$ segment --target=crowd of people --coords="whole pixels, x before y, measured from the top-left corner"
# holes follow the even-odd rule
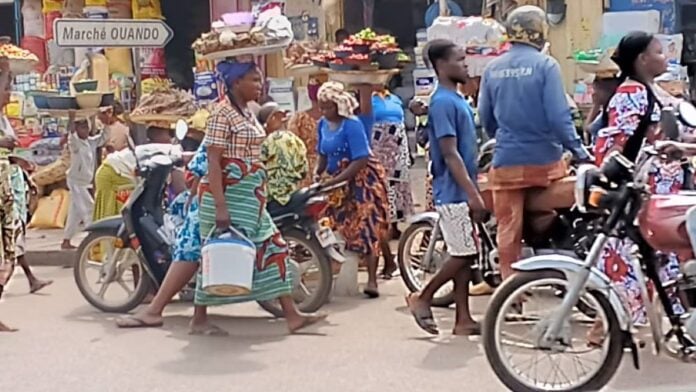
[[[389,278],[397,270],[388,241],[399,236],[397,224],[415,213],[409,174],[411,161],[404,119],[404,102],[383,86],[358,85],[353,92],[340,83],[311,81],[308,90],[311,107],[290,117],[273,101],[259,105],[263,89],[263,75],[251,58],[219,62],[217,70],[226,88],[225,97],[191,129],[183,145],[188,152],[186,170],[172,176],[171,213],[180,219],[172,264],[161,287],[146,307],[117,321],[120,328],[160,327],[165,306],[198,273],[203,241],[217,231],[232,231],[254,242],[257,253],[251,294],[221,298],[197,289],[190,331],[195,334],[218,335],[227,333],[207,320],[207,307],[241,302],[278,300],[291,333],[322,320],[326,315],[300,313],[292,299],[293,281],[299,278],[297,265],[288,256],[288,247],[266,210],[268,203],[285,204],[298,188],[318,182],[328,187],[346,183],[331,195],[327,215],[346,242],[347,250],[359,255],[369,274],[363,293],[369,298],[379,297],[378,277]],[[657,125],[660,108],[678,103],[681,98],[668,94],[654,82],[667,68],[660,41],[648,33],[636,32],[623,37],[613,57],[617,72],[598,75],[595,81],[595,106],[586,125],[594,141],[593,154],[584,146],[573,121],[558,62],[542,51],[546,42],[546,15],[539,7],[523,6],[510,13],[507,21],[512,48],[487,66],[476,99],[481,125],[496,142],[488,183],[493,193],[492,211],[488,211],[477,185],[479,163],[475,111],[461,88],[469,83],[465,49],[448,40],[429,41],[424,57],[437,74],[438,84],[427,106],[416,101],[408,105],[415,115],[427,116],[427,128],[421,142],[428,145],[430,200],[438,214],[449,257],[421,292],[411,294],[405,299],[418,326],[432,335],[440,332],[429,307],[436,292],[447,282],[454,281],[456,309],[455,335],[475,335],[481,332],[468,307],[471,273],[479,251],[475,226],[493,212],[498,222],[497,242],[503,279],[514,274],[511,264],[521,258],[526,205],[534,194],[569,174],[564,152],[570,152],[578,162],[601,163],[610,152],[617,151],[634,161],[643,142],[652,143],[660,137]],[[119,110],[99,115],[105,130],[94,135],[92,122],[70,117],[68,141],[71,161],[67,182],[73,198],[62,247],[71,248],[70,240],[81,225],[118,213],[133,184],[134,157],[127,148],[128,119],[121,120]],[[17,260],[28,272],[32,293],[51,283],[35,279],[21,257],[21,237],[26,221],[19,205],[25,204],[26,188],[8,187],[19,166],[12,163],[13,134],[5,121],[0,123],[0,173],[2,180],[2,278]],[[598,267],[621,286],[636,323],[645,322],[645,311],[628,257],[629,240],[611,240]],[[682,170],[672,164],[658,164],[652,172],[653,193],[673,193],[684,187]],[[151,143],[172,143],[171,124],[150,123],[147,136]],[[6,63],[0,63],[0,105],[6,103],[9,80]],[[665,280],[678,273],[677,255],[664,255]],[[98,146],[110,152],[95,172]],[[540,212],[538,219],[554,216],[552,210]],[[88,188],[95,182],[96,206]],[[675,294],[674,309],[684,311]],[[7,279],[0,279],[0,293]],[[378,273],[381,258],[384,268]]]

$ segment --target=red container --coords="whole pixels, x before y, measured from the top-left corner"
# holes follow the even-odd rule
[[[36,70],[42,73],[46,71],[48,62],[47,61],[46,42],[43,38],[39,37],[29,36],[24,36],[21,41],[21,47],[31,52],[37,56],[39,60]]]
[[[62,17],[62,13],[59,11],[52,11],[46,14],[45,14],[44,18],[45,28],[44,27],[46,41],[53,39],[54,35],[53,26],[55,20]]]

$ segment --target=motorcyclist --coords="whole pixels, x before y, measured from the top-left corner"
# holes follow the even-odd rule
[[[559,64],[551,57],[541,52],[546,42],[547,26],[545,12],[536,6],[522,6],[512,11],[507,18],[506,27],[512,46],[509,51],[489,64],[483,75],[479,99],[479,113],[481,121],[489,136],[497,139],[492,168],[489,174],[489,183],[493,192],[494,213],[498,222],[498,243],[502,277],[506,278],[512,274],[511,264],[521,258],[524,203],[530,192],[549,187],[554,181],[566,176],[566,165],[562,158],[564,149],[570,151],[580,161],[591,161],[591,156],[584,147],[575,129],[563,85]],[[541,225],[550,224],[554,216],[553,210],[534,215]]]

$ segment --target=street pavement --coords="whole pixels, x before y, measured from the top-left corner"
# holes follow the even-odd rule
[[[119,330],[114,325],[115,315],[101,313],[88,305],[81,297],[74,283],[71,270],[58,267],[39,267],[35,269],[42,278],[54,279],[55,283],[40,295],[29,295],[26,281],[20,272],[14,277],[6,296],[0,304],[0,320],[21,330],[15,333],[0,334],[0,391],[25,392],[85,392],[274,391],[294,392],[357,391],[401,392],[420,391],[469,391],[492,392],[505,390],[490,370],[477,339],[450,336],[454,310],[446,309],[435,312],[443,334],[435,338],[427,336],[417,328],[404,306],[403,296],[405,290],[399,278],[382,284],[382,297],[375,300],[356,298],[337,298],[324,308],[331,314],[327,322],[309,330],[307,334],[288,336],[283,322],[272,319],[253,303],[213,309],[214,322],[231,333],[229,337],[196,337],[187,335],[187,323],[192,310],[188,304],[176,303],[167,308],[164,328],[144,330]],[[649,349],[641,351],[643,370],[637,371],[631,367],[629,355],[625,356],[621,370],[607,391],[664,392],[696,392],[695,367],[664,357],[653,357]],[[474,300],[475,317],[479,318],[485,309],[486,297]]]

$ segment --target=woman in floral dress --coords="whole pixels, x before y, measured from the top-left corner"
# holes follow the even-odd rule
[[[641,31],[627,34],[621,41],[612,59],[620,66],[622,80],[604,111],[608,127],[600,130],[597,137],[595,151],[596,162],[599,166],[611,151],[619,151],[629,159],[635,162],[644,139],[651,143],[659,136],[658,125],[661,107],[676,102],[654,83],[654,78],[666,71],[666,62],[660,41],[650,35]],[[599,267],[614,282],[624,298],[631,312],[634,324],[641,325],[647,322],[645,304],[640,292],[636,275],[630,263],[630,249],[633,244],[627,239],[612,238],[605,247]],[[654,164],[650,171],[650,179],[651,191],[658,194],[677,193],[683,186],[684,173],[679,162],[665,162],[661,161]],[[679,270],[678,261],[675,255],[662,255],[664,263],[660,271],[663,279],[674,279]],[[673,295],[673,304],[675,313],[682,313],[683,309],[677,297]]]

